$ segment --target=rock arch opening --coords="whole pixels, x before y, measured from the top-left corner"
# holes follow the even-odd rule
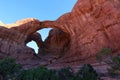
[[[64,56],[65,52],[66,54],[70,47],[70,44],[71,38],[69,33],[63,31],[63,30],[53,27],[48,28],[50,27],[45,27],[39,30],[33,34],[29,36],[28,37],[26,41],[25,40],[25,44],[26,44],[31,41],[33,41],[31,40],[35,41],[38,47],[38,55],[39,57],[45,55],[54,55],[52,56],[56,55],[60,57],[63,56]],[[34,48],[33,46],[32,48]],[[41,31],[43,32],[40,32]]]
[[[40,33],[43,43],[47,37],[48,37],[49,33],[52,28],[44,28],[36,32]]]
[[[70,39],[70,34],[67,33],[62,31],[62,30],[55,28],[51,28],[53,29],[50,29],[48,36],[48,38],[47,36],[43,43],[43,48],[41,49],[42,53],[41,51],[40,54],[43,53],[44,54],[55,55],[60,56],[58,57],[65,55],[63,54],[67,52],[67,50],[69,50],[71,38]]]
[[[35,41],[31,41],[26,44],[26,45],[31,48],[34,49],[35,53],[38,54],[38,50],[39,48],[36,42]]]
[[[35,54],[38,54],[40,50],[41,45],[42,47],[43,42],[41,38],[41,35],[37,32],[34,33],[34,34],[27,36],[27,38],[25,42],[25,45],[33,49],[35,49],[33,50],[37,53]]]

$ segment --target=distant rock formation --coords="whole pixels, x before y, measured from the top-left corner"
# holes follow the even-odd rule
[[[67,66],[78,65],[82,62],[85,62],[90,63],[95,61],[94,56],[103,48],[111,48],[114,54],[115,53],[119,53],[120,51],[120,1],[118,0],[78,0],[72,11],[63,15],[56,20],[54,21],[40,21],[36,19],[31,18],[18,21],[17,22],[13,24],[1,25],[0,28],[0,58],[6,57],[7,56],[11,56],[17,59],[17,61],[21,63],[26,67],[30,67],[39,65],[52,66]],[[35,31],[49,27],[54,28],[50,31],[49,35],[44,42],[42,40],[40,35]],[[34,40],[37,44],[39,48],[39,52],[37,56],[34,51],[34,50],[26,46],[27,43],[32,40]]]

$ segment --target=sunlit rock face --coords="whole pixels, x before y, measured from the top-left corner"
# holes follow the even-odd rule
[[[103,48],[111,48],[114,53],[118,53],[120,48],[120,1],[118,0],[78,0],[75,6],[73,7],[72,11],[63,15],[56,20],[54,21],[48,21],[50,20],[44,21],[40,21],[36,19],[31,18],[18,21],[16,23],[7,25],[1,25],[0,30],[0,52],[1,58],[3,57],[10,56],[15,57],[20,63],[24,64],[25,67],[30,67],[39,65],[52,66],[72,66],[73,64],[78,65],[82,62],[85,62],[90,63],[96,61],[94,60],[89,60],[92,58]],[[50,31],[49,35],[44,42],[42,40],[40,35],[35,31],[49,27],[54,28]],[[32,40],[36,41],[37,44],[39,48],[39,52],[36,56],[34,50],[26,46],[27,43]]]
[[[78,0],[71,12],[63,15],[55,21],[54,22],[53,26],[57,26],[61,27],[61,31],[62,30],[70,35],[70,47],[68,51],[66,52],[64,56],[56,61],[55,65],[57,65],[60,63],[65,63],[64,65],[72,63],[73,64],[81,64],[78,62],[80,62],[95,56],[102,48],[111,48],[115,53],[119,52],[120,44],[120,23],[120,1],[118,0]],[[48,26],[52,26],[52,23],[48,22],[44,23],[42,23]],[[91,62],[91,60],[87,61],[90,62]],[[93,60],[92,60],[93,62],[95,61]]]
[[[19,21],[13,24],[9,24],[2,26],[0,26],[0,58],[9,57],[15,57],[13,58],[17,59],[17,61],[27,66],[30,64],[28,63],[33,64],[31,60],[36,57],[33,55],[35,54],[34,50],[26,46],[26,42],[29,40],[27,40],[30,35],[37,35],[35,33],[37,29],[35,28],[38,27],[40,24],[40,22],[36,19],[29,18],[31,19],[27,19]],[[36,64],[35,62],[34,64]],[[33,33],[34,31],[34,34]]]

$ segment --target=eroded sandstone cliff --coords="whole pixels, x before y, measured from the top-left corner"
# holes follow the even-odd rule
[[[1,23],[0,30],[0,58],[11,56],[17,59],[17,61],[21,63],[26,67],[41,65],[49,66],[67,66],[78,65],[83,62],[91,63],[91,62],[95,61],[94,56],[103,48],[111,48],[114,54],[115,53],[119,53],[120,45],[120,1],[118,0],[78,0],[76,4],[73,8],[72,11],[63,15],[56,20],[54,21],[40,21],[36,19],[31,18],[18,21],[16,23],[12,24],[8,24],[6,25]],[[54,28],[50,31],[49,35],[44,42],[42,40],[40,35],[35,31],[49,27]],[[39,52],[37,56],[34,51],[34,50],[26,46],[27,43],[32,40],[34,40],[37,44],[39,48]]]

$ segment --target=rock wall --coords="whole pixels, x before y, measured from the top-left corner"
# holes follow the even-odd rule
[[[82,62],[80,61],[85,61],[88,59],[87,63],[91,61],[89,58],[95,57],[96,54],[103,48],[111,48],[114,54],[115,53],[119,53],[120,43],[120,22],[120,1],[118,0],[82,0],[78,0],[76,4],[70,13],[65,14],[58,18],[53,25],[54,26],[59,26],[62,28],[63,26],[66,30],[63,31],[67,33],[70,35],[70,48],[68,52],[60,59],[57,61],[56,61],[55,65],[58,63],[66,63],[62,65],[65,65],[67,64],[70,65],[70,63],[75,64],[79,64]],[[46,26],[52,25],[53,24],[49,23],[45,22],[47,23],[42,23]],[[96,60],[91,60],[94,61]]]
[[[67,66],[78,65],[83,62],[85,62],[90,63],[95,61],[94,56],[103,48],[111,48],[114,54],[115,53],[119,53],[120,45],[120,1],[118,0],[78,0],[76,4],[73,8],[72,11],[63,15],[56,20],[54,21],[48,21],[50,20],[44,21],[40,21],[36,19],[31,18],[29,19],[20,20],[13,24],[9,24],[5,25],[1,23],[0,32],[0,52],[1,58],[3,57],[10,56],[15,57],[18,61],[19,62],[25,65],[25,67],[38,66],[36,65],[55,66]],[[42,40],[40,34],[36,33],[38,30],[49,27],[54,28],[50,31],[49,35],[44,42]],[[26,46],[27,43],[32,40],[34,40],[38,44],[39,50],[39,54],[36,56],[34,50]]]

